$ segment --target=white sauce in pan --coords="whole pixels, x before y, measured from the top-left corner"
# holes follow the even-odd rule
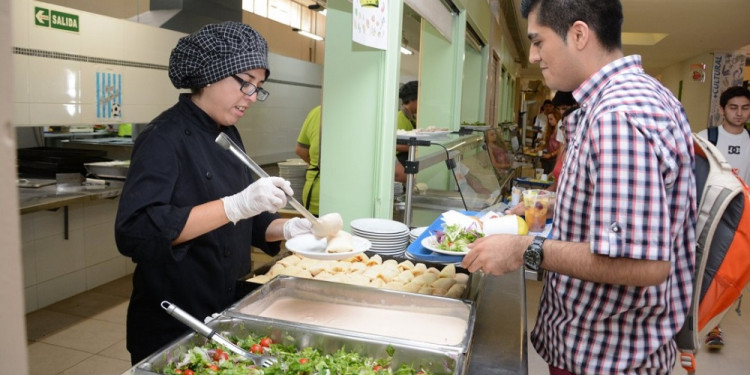
[[[374,308],[312,301],[289,297],[284,297],[276,300],[258,315],[265,317],[333,328],[371,334],[443,345],[459,345],[464,338],[467,328],[467,322],[463,319],[449,316]]]

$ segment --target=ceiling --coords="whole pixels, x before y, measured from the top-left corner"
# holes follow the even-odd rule
[[[651,74],[657,74],[667,67],[703,54],[715,51],[730,51],[743,49],[750,54],[750,0],[622,0],[624,16],[623,32],[664,33],[669,34],[654,46],[645,46],[623,45],[625,55],[636,54],[642,55],[644,68]],[[529,40],[526,36],[527,21],[520,16],[520,0],[513,0],[523,49],[527,55],[519,58],[524,62],[528,61]],[[521,76],[541,76],[537,67],[526,63],[527,67],[522,71]],[[491,2],[504,0],[489,0]]]

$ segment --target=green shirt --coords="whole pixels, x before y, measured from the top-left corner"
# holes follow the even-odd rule
[[[319,172],[320,140],[321,106],[317,106],[309,112],[303,124],[299,135],[296,141],[300,144],[309,146],[310,166],[306,173],[306,180],[302,196],[303,204],[314,214],[319,214],[319,193],[320,183]]]
[[[398,112],[397,121],[397,129],[401,130],[410,131],[414,129],[415,129],[415,122],[412,121],[407,115],[403,109]]]

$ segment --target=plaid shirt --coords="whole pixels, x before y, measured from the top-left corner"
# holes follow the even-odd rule
[[[547,271],[537,322],[530,338],[536,350],[549,364],[580,374],[669,374],[675,362],[677,349],[672,339],[683,324],[690,305],[695,262],[695,238],[696,192],[691,130],[682,106],[668,90],[643,71],[639,55],[622,58],[607,65],[582,84],[573,94],[582,107],[567,117],[568,145],[559,187],[552,237],[565,241],[589,243],[592,253],[610,257],[669,261],[672,265],[668,279],[658,286],[644,287],[605,284],[586,281]]]

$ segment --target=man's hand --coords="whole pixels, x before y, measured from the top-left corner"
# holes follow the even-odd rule
[[[472,273],[480,270],[485,273],[498,276],[509,273],[523,266],[523,254],[525,250],[531,242],[531,237],[514,235],[498,234],[477,239],[475,242],[469,245],[470,251],[465,255],[461,265]]]

